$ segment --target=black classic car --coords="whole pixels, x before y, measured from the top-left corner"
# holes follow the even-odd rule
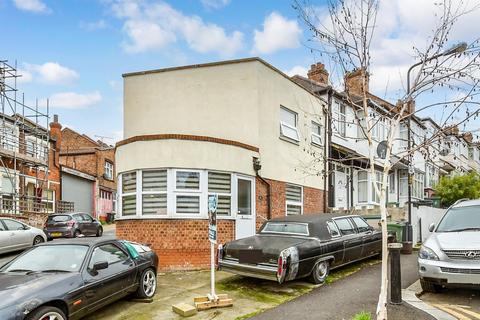
[[[122,240],[99,238],[84,238],[82,239],[59,240],[54,243],[46,243],[35,246],[0,268],[0,320],[36,320],[53,319],[57,320],[78,319],[98,309],[131,293],[135,293],[140,298],[152,298],[156,291],[156,273],[158,265],[158,256],[146,246]]]
[[[373,229],[362,217],[355,215],[314,214],[310,215],[289,216],[270,220],[264,223],[259,232],[254,236],[233,241],[218,247],[218,269],[246,276],[278,281],[280,283],[295,279],[307,277],[316,284],[324,282],[328,275],[330,270],[353,262],[380,254],[382,241],[381,232]]]

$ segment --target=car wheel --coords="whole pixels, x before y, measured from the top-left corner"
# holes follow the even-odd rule
[[[103,228],[101,227],[100,226],[97,230],[96,235],[97,237],[101,237],[103,233]]]
[[[422,279],[420,281],[421,287],[424,292],[437,293],[441,291],[442,287],[441,285],[432,283],[433,282],[426,281]]]
[[[316,284],[319,284],[324,283],[329,274],[330,266],[330,265],[329,261],[325,260],[326,261],[321,261],[317,263],[314,267],[310,276],[310,281]]]
[[[156,275],[153,269],[149,268],[144,271],[141,276],[140,280],[139,287],[136,293],[137,297],[143,299],[147,298],[151,298],[155,295],[157,283]]]
[[[77,230],[74,231],[74,235],[73,236],[74,238],[78,238],[81,234],[81,231],[77,229]]]
[[[44,238],[40,236],[35,236],[34,240],[33,241],[33,245],[37,245],[44,242]]]
[[[46,320],[44,319],[53,320],[66,320],[67,318],[63,312],[59,309],[55,307],[49,306],[45,306],[37,309],[30,313],[26,318],[26,320]]]

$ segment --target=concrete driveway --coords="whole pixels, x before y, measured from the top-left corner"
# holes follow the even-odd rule
[[[420,297],[421,300],[459,319],[480,319],[480,289],[450,288],[437,293],[423,293]]]

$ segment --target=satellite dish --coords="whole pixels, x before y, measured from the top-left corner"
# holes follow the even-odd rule
[[[377,147],[377,154],[379,158],[384,159],[386,158],[387,148],[387,141],[384,140],[379,143]]]

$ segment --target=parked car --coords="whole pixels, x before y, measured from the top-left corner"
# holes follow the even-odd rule
[[[156,276],[158,265],[158,256],[147,247],[136,243],[121,240],[101,238],[81,238],[79,239],[64,239],[35,246],[0,268],[0,320],[36,320],[53,319],[57,320],[78,319],[133,292],[140,298],[152,298],[156,291]]]
[[[53,214],[49,215],[45,224],[44,231],[50,241],[52,238],[75,238],[81,235],[88,236],[95,236],[100,237],[103,233],[103,229],[100,222],[88,214],[84,213],[66,213],[62,214]]]
[[[355,215],[346,216],[329,214],[307,215],[289,216],[270,220],[264,223],[257,235],[250,237],[233,241],[220,246],[218,254],[218,265],[219,269],[241,275],[277,281],[281,283],[299,278],[309,277],[311,281],[318,284],[324,282],[328,275],[330,270],[363,259],[377,255],[381,253],[381,232],[373,229],[362,217]]]
[[[30,226],[22,222],[12,219],[4,218],[0,218],[0,254],[9,252],[22,250],[43,242],[47,240],[45,233],[40,229]]]
[[[458,202],[448,209],[437,225],[432,224],[429,229],[432,233],[420,249],[418,258],[419,272],[422,289],[427,292],[437,292],[443,287],[454,285],[473,285],[480,288],[480,200],[468,200]]]

